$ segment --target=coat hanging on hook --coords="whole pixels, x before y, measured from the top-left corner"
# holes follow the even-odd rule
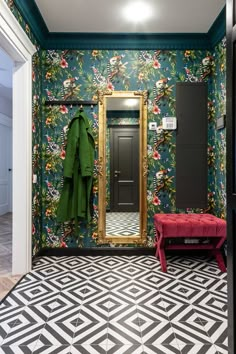
[[[95,144],[91,128],[90,129],[89,121],[85,113],[78,110],[74,117],[69,124],[68,129],[66,152],[66,156],[64,162],[64,173],[63,171],[64,180],[63,187],[57,211],[57,217],[59,222],[63,222],[73,220],[75,220],[75,224],[78,224],[78,220],[82,219],[89,221],[91,220],[90,204],[90,198],[92,189],[94,158],[94,152]]]

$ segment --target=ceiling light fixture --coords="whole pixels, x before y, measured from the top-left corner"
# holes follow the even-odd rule
[[[126,99],[125,103],[127,107],[133,107],[138,106],[139,99],[138,101],[138,99],[134,99],[130,98],[131,99]]]
[[[139,1],[137,2],[133,2],[127,5],[124,9],[124,15],[127,20],[134,22],[142,22],[150,18],[152,13],[150,6],[143,2]]]

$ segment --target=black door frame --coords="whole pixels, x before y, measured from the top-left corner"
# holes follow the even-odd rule
[[[228,314],[228,350],[229,354],[233,354],[236,353],[235,340],[235,309],[236,295],[235,288],[236,284],[235,279],[236,274],[235,270],[236,264],[236,244],[235,240],[236,234],[236,175],[235,171],[236,163],[236,155],[235,151],[236,147],[236,101],[235,97],[236,91],[236,0],[227,0],[226,7],[226,87],[227,91],[226,114],[226,131],[227,135],[226,144],[226,163],[227,203],[227,254],[228,304],[229,309]]]

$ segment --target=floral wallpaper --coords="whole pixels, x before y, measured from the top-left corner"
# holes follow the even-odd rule
[[[33,112],[32,121],[32,173],[33,177],[32,192],[32,252],[33,256],[39,252],[41,248],[42,218],[42,212],[41,214],[42,204],[41,190],[42,182],[42,170],[41,151],[42,147],[41,126],[42,117],[41,110],[41,97],[42,93],[41,88],[42,77],[41,54],[40,49],[34,54],[32,64],[33,64],[32,73],[32,78],[33,82],[32,89],[32,114]]]
[[[98,167],[97,161],[98,141],[98,106],[91,107],[85,106],[84,109],[88,116],[96,141],[96,147],[94,169],[93,204],[93,216],[91,224],[79,223],[80,237],[76,238],[73,233],[74,224],[70,223],[58,224],[56,218],[56,211],[62,184],[62,166],[65,155],[67,125],[79,107],[59,106],[45,106],[44,100],[96,99],[97,90],[149,90],[148,121],[157,121],[158,132],[148,131],[148,177],[147,181],[148,225],[148,233],[147,246],[153,247],[154,232],[153,227],[153,214],[158,212],[210,212],[222,218],[226,218],[225,161],[225,152],[226,138],[225,129],[216,130],[216,119],[225,113],[226,94],[225,85],[225,38],[212,51],[198,50],[173,51],[158,50],[145,51],[125,50],[121,51],[107,50],[41,50],[30,28],[21,15],[12,0],[4,0],[32,42],[36,45],[37,51],[33,59],[33,82],[32,153],[33,157],[32,166],[33,175],[37,176],[32,189],[33,216],[32,225],[32,239],[33,255],[37,254],[42,247],[99,247],[97,235],[98,206],[98,185],[97,181]],[[208,206],[206,210],[177,210],[175,204],[175,131],[163,131],[161,124],[162,117],[175,114],[175,85],[177,81],[208,81]]]
[[[37,176],[37,181],[32,186],[32,252],[33,256],[37,254],[41,248],[41,231],[42,227],[41,210],[41,149],[41,100],[42,94],[41,87],[42,79],[41,56],[41,50],[29,26],[25,21],[15,5],[13,0],[4,0],[13,14],[33,44],[35,45],[37,50],[32,59],[32,103],[33,108],[32,125],[32,171],[33,175]]]
[[[42,51],[42,71],[43,79],[42,86],[43,100],[67,100],[80,99],[89,100],[97,98],[97,90],[149,90],[148,113],[148,122],[156,121],[158,126],[157,132],[148,131],[148,167],[147,190],[148,216],[148,233],[147,246],[152,247],[154,238],[153,221],[153,213],[182,212],[210,212],[225,217],[225,205],[222,199],[225,184],[224,180],[225,168],[222,146],[224,139],[224,131],[216,131],[215,125],[217,116],[223,112],[225,103],[222,99],[225,71],[224,63],[225,59],[224,40],[211,52],[202,50],[144,51],[126,50],[122,51],[104,50],[56,50]],[[177,210],[175,204],[175,131],[164,131],[160,123],[163,116],[175,116],[175,85],[177,81],[208,81],[208,108],[209,114],[208,153],[208,207],[204,210]],[[96,155],[94,169],[93,208],[93,218],[91,224],[80,223],[80,237],[76,238],[73,233],[73,225],[69,222],[61,225],[56,222],[56,211],[62,184],[63,161],[65,154],[66,127],[79,107],[59,106],[47,106],[43,105],[42,128],[42,154],[43,159],[42,174],[42,247],[90,247],[99,246],[97,236],[97,228],[98,212],[97,207],[98,193],[97,180],[98,168],[97,164],[98,108],[85,106],[84,109],[88,116],[96,141]],[[218,166],[223,169],[219,172]]]
[[[226,128],[223,129],[215,130],[215,134],[214,139],[210,147],[210,154],[212,157],[212,164],[214,164],[215,176],[215,196],[214,194],[215,203],[214,214],[222,218],[226,219]],[[214,91],[213,101],[211,105],[211,118],[213,122],[212,124],[216,124],[216,119],[225,114],[226,110],[226,39],[224,38],[215,48],[213,55],[215,59],[216,73],[213,80],[213,93]]]
[[[30,27],[26,22],[22,16],[20,12],[14,2],[14,0],[4,0],[6,4],[7,4],[13,15],[14,15],[21,26],[31,41],[31,42],[37,46],[38,44],[32,31]]]

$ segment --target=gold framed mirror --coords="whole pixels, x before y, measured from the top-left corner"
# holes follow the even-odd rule
[[[99,243],[122,244],[145,244],[147,233],[147,200],[146,196],[147,182],[147,102],[148,98],[147,91],[110,91],[108,92],[99,92],[99,136],[98,167],[99,173],[98,188],[98,231]]]

